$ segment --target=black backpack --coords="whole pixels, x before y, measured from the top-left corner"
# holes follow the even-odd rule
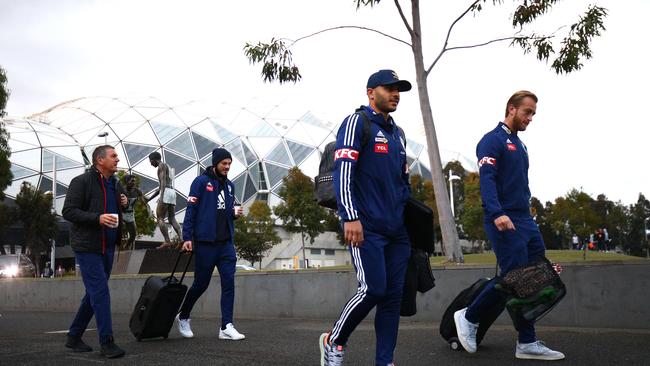
[[[330,209],[337,210],[337,205],[335,189],[333,182],[334,159],[334,155],[336,148],[336,141],[332,141],[325,146],[319,166],[319,173],[315,178],[315,199],[319,205]],[[362,130],[361,151],[366,146],[371,134],[371,124],[366,114],[363,105],[354,111],[361,116],[362,124]],[[398,126],[397,127],[404,143],[404,148],[406,145],[406,140],[404,131]]]

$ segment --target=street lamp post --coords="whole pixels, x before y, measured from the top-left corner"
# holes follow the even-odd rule
[[[650,258],[650,243],[648,243],[648,220],[650,220],[650,217],[646,217],[643,221],[643,234],[645,238],[645,256],[646,258]]]
[[[458,180],[462,179],[458,176],[454,175],[453,174],[452,170],[449,170],[449,187],[450,199],[452,215],[455,219],[454,204],[453,183],[453,180]]]
[[[57,183],[56,170],[57,172],[56,165],[56,155],[52,153],[52,191],[51,189],[52,197],[52,209],[56,217],[56,211]],[[55,238],[51,238],[51,258],[50,263],[52,274],[54,274],[55,268],[55,258],[56,247]],[[54,275],[51,277],[55,277]]]

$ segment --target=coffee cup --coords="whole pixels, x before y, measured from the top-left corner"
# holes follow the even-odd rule
[[[238,216],[243,214],[243,209],[241,205],[240,204],[236,204],[233,206],[234,214]]]
[[[116,222],[114,225],[110,225],[111,228],[117,228],[119,225],[119,216],[118,214],[110,213],[112,214],[107,214],[115,218]]]

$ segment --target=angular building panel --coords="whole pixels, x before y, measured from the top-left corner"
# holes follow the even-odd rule
[[[120,159],[118,168],[140,176],[140,189],[148,195],[158,188],[156,169],[149,164],[148,155],[155,151],[160,152],[165,162],[175,169],[174,187],[177,192],[176,216],[182,220],[190,185],[194,178],[211,165],[211,153],[214,148],[225,147],[231,152],[233,159],[229,176],[236,186],[235,195],[239,202],[247,206],[257,199],[264,199],[271,207],[282,201],[278,195],[283,185],[282,180],[292,166],[298,166],[306,174],[313,177],[317,174],[321,152],[325,144],[333,140],[339,123],[322,120],[310,112],[289,103],[278,104],[253,98],[247,106],[240,106],[224,103],[189,102],[177,106],[169,105],[153,97],[114,98],[110,97],[91,97],[77,99],[62,103],[24,119],[4,118],[10,136],[9,143],[14,180],[5,192],[9,198],[15,198],[24,180],[43,190],[51,190],[53,183],[53,157],[56,157],[57,202],[62,201],[71,179],[90,165],[93,149],[108,142],[115,147]],[[408,140],[407,154],[413,170],[430,178],[424,145]]]

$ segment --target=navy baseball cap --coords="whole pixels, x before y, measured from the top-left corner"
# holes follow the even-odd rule
[[[386,69],[384,70],[380,70],[371,75],[368,80],[367,88],[373,89],[379,86],[397,85],[399,91],[402,92],[409,91],[412,87],[411,82],[404,80],[400,80],[395,71]]]

